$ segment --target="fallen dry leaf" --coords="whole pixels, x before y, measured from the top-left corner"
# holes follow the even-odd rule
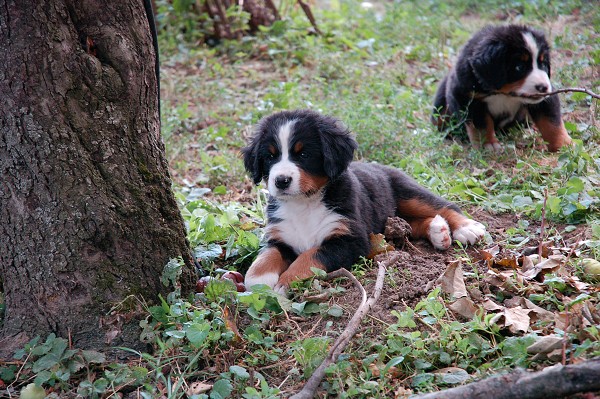
[[[226,327],[234,333],[234,339],[237,340],[243,340],[243,338],[238,330],[236,322],[228,306],[225,306],[223,310],[223,314],[225,321],[225,323]]]
[[[518,307],[519,306],[525,309],[530,309],[536,317],[531,319],[532,321],[539,320],[552,320],[555,314],[536,305],[528,299],[521,297],[514,297],[505,301],[506,306],[510,308]]]
[[[440,283],[443,291],[451,295],[456,299],[468,296],[464,280],[462,266],[462,260],[457,260],[450,263],[442,275],[438,279],[438,283]]]
[[[371,233],[369,236],[371,248],[370,252],[367,257],[369,259],[373,259],[376,255],[388,252],[396,250],[393,246],[386,242],[385,238],[383,234],[375,234]]]
[[[527,348],[527,353],[537,355],[533,358],[537,360],[542,360],[548,356],[546,355],[553,351],[562,347],[563,338],[556,335],[547,335],[539,338],[531,345]]]
[[[406,399],[410,397],[413,393],[413,391],[405,388],[401,386],[394,392],[394,398],[397,399]]]
[[[515,333],[515,334],[520,332],[524,333],[528,330],[530,322],[529,314],[531,310],[522,308],[521,306],[513,308],[506,308],[491,319],[490,322],[493,323],[498,324],[499,326],[508,328],[510,332]]]
[[[480,258],[485,261],[488,262],[488,267],[492,262],[495,256],[500,252],[500,248],[499,245],[495,245],[494,247],[483,250],[478,251],[479,253]]]
[[[540,262],[531,266],[526,270],[521,270],[522,276],[528,280],[532,280],[536,278],[541,272],[548,273],[555,271],[559,268],[562,262],[555,258],[549,258],[543,260]]]
[[[519,288],[523,283],[523,277],[514,270],[509,270],[498,272],[491,269],[487,271],[487,275],[484,281],[493,286],[504,289],[504,290],[517,292]]]
[[[499,266],[505,268],[509,268],[516,269],[518,266],[518,262],[516,257],[511,257],[513,258],[505,258],[497,260],[494,260],[494,266],[498,267]]]
[[[564,279],[565,283],[580,292],[589,290],[590,288],[590,284],[580,281],[580,279],[576,276],[571,275],[571,276],[564,277]]]
[[[441,383],[451,385],[455,385],[463,383],[470,378],[470,376],[467,371],[461,368],[455,367],[446,367],[448,368],[439,369],[432,372],[437,383]]]
[[[491,300],[490,299],[486,299],[483,303],[482,305],[485,310],[488,311],[493,312],[505,309],[505,307],[497,304]]]
[[[470,298],[465,296],[458,299],[454,302],[448,306],[449,309],[458,314],[468,319],[472,319],[475,315],[478,309]]]
[[[193,382],[186,391],[186,394],[189,396],[202,394],[212,389],[213,385],[208,383],[202,382]]]

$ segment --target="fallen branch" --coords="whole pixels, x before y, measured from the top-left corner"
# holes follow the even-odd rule
[[[366,292],[360,283],[350,272],[341,270],[330,273],[326,279],[330,279],[329,276],[334,275],[331,278],[346,276],[350,278],[355,285],[359,286],[363,294],[363,300],[353,316],[344,330],[332,346],[327,356],[320,365],[313,373],[300,392],[290,397],[290,399],[309,399],[313,398],[325,374],[325,370],[336,361],[358,329],[362,320],[379,298],[383,287],[383,283],[386,270],[397,261],[399,257],[399,253],[394,253],[394,255],[390,255],[385,262],[378,262],[378,272],[374,290],[371,297],[367,300]]]
[[[318,35],[322,35],[322,33],[319,29],[317,25],[316,20],[308,4],[305,3],[301,0],[297,0],[298,3],[303,10],[310,22],[313,28]]]
[[[529,372],[522,370],[503,375],[491,377],[477,382],[446,390],[412,397],[412,399],[454,399],[477,398],[512,399],[535,399],[560,398],[583,392],[592,392],[600,390],[600,358],[595,358],[581,363],[564,366],[559,364],[548,367],[538,372]]]
[[[600,99],[600,95],[597,94],[588,89],[584,88],[564,88],[562,89],[558,89],[551,92],[546,93],[534,94],[520,94],[513,92],[504,92],[494,91],[487,94],[483,96],[486,97],[500,94],[513,97],[531,98],[535,99],[542,98],[565,92],[579,92],[584,93],[596,99]]]

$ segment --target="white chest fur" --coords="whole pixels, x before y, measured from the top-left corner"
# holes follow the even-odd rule
[[[498,127],[501,128],[507,123],[515,119],[517,114],[523,105],[521,100],[519,98],[502,95],[491,95],[493,96],[486,97],[484,101],[487,103],[489,111],[493,118],[497,118],[502,115],[503,117]]]
[[[273,216],[282,220],[275,227],[282,241],[291,246],[297,253],[301,253],[307,250],[321,245],[325,239],[332,235],[336,230],[340,229],[342,223],[345,218],[327,208],[318,196],[305,199],[289,201],[281,201],[279,208],[274,212]]]

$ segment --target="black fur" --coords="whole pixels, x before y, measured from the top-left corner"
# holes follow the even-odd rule
[[[461,51],[455,66],[439,85],[434,101],[433,122],[441,129],[462,127],[465,122],[472,122],[477,129],[485,129],[486,114],[491,115],[495,126],[500,128],[510,126],[515,122],[523,122],[527,116],[531,116],[534,121],[538,118],[548,118],[558,124],[561,120],[559,98],[555,95],[537,104],[522,103],[522,109],[513,116],[502,114],[491,114],[483,98],[507,85],[525,79],[532,70],[532,61],[531,56],[527,59],[528,50],[522,34],[531,33],[543,57],[539,62],[539,68],[547,72],[549,78],[551,73],[550,58],[550,49],[543,33],[529,27],[520,25],[507,25],[505,26],[489,26],[476,33],[467,43]]]
[[[371,163],[351,162],[357,144],[346,127],[336,119],[307,110],[280,112],[265,118],[259,122],[253,138],[243,152],[245,165],[256,184],[262,179],[268,180],[270,167],[279,160],[280,154],[273,157],[268,147],[277,145],[277,131],[288,121],[294,120],[292,142],[302,141],[306,157],[296,157],[291,160],[302,169],[314,176],[325,176],[329,179],[322,191],[322,203],[329,209],[345,217],[350,234],[328,238],[321,245],[315,257],[330,271],[343,267],[348,268],[362,256],[366,256],[370,251],[369,233],[383,233],[388,216],[400,216],[410,221],[410,217],[398,212],[398,201],[415,199],[436,209],[448,208],[460,213],[460,209],[455,205],[433,194],[398,169]],[[277,247],[284,258],[291,263],[299,254],[293,250],[294,243],[270,238],[267,245]],[[272,195],[267,208],[268,224],[285,223],[273,215],[282,204]]]

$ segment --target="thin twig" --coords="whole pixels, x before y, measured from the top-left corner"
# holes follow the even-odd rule
[[[336,361],[358,329],[362,320],[374,304],[378,299],[383,288],[384,278],[386,270],[397,261],[399,257],[399,253],[395,253],[395,255],[391,256],[384,262],[378,262],[378,272],[374,290],[372,295],[369,299],[362,302],[344,330],[332,346],[327,356],[319,366],[313,373],[300,392],[290,397],[290,399],[308,399],[313,398],[325,374],[325,370]],[[358,286],[359,284],[364,292],[364,288],[352,274],[338,271],[329,274],[336,273],[336,277],[347,276]],[[363,300],[367,295],[363,294]]]
[[[329,281],[338,278],[342,277],[346,277],[352,281],[355,286],[361,293],[362,297],[361,306],[367,301],[367,295],[366,291],[362,285],[350,271],[344,268],[342,268],[327,274],[322,280]]]
[[[308,4],[305,3],[301,0],[297,0],[298,3],[301,7],[309,20],[315,31],[318,35],[322,35],[322,34],[318,27],[316,23],[316,21]]]
[[[532,94],[520,94],[513,92],[507,92],[509,93],[503,92],[493,91],[486,95],[485,96],[497,95],[500,94],[513,97],[532,98],[542,98],[554,95],[559,93],[570,92],[579,92],[584,93],[596,99],[600,99],[600,95],[597,94],[586,88],[565,88],[561,89],[558,89],[551,92],[546,93]]]
[[[538,248],[538,255],[540,260],[542,259],[543,247],[544,238],[545,230],[546,205],[547,203],[548,191],[546,187],[544,190],[544,198],[541,217],[540,236],[540,242]]]
[[[14,378],[14,380],[7,388],[7,392],[10,392],[10,388],[14,386],[13,385],[19,381],[19,378],[25,366],[31,355],[31,351],[29,351],[24,361],[23,361],[21,366],[16,374]]]
[[[568,304],[566,304],[565,309],[565,327],[564,329],[565,333],[562,341],[561,350],[561,363],[564,367],[566,364],[566,353],[568,338],[567,329],[569,328],[570,322],[569,312],[569,308]]]

